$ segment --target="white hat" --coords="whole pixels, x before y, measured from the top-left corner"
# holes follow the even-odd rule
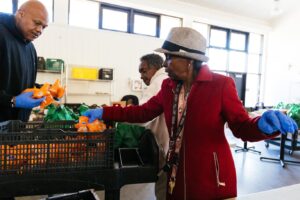
[[[173,55],[176,55],[189,58],[196,60],[207,62],[209,57],[205,56],[206,46],[206,40],[200,33],[195,30],[191,28],[185,27],[175,27],[173,28],[172,28],[167,37],[162,47],[155,50],[157,52]]]

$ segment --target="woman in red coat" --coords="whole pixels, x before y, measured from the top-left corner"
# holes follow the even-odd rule
[[[123,108],[119,107],[106,107],[87,111],[85,115],[92,121],[96,118],[107,120],[134,122],[147,122],[164,112],[170,139],[170,147],[167,157],[168,163],[164,168],[168,173],[168,194],[167,199],[223,199],[237,196],[237,188],[235,167],[230,148],[224,133],[224,124],[227,122],[235,137],[240,138],[245,141],[258,141],[273,137],[280,133],[295,132],[297,126],[292,119],[276,111],[268,111],[262,117],[250,118],[244,108],[237,94],[234,82],[231,78],[211,72],[207,66],[201,64],[209,59],[205,55],[206,41],[200,33],[190,28],[179,27],[172,29],[162,47],[156,51],[166,54],[166,59],[164,64],[170,78],[165,80],[159,93],[143,105]]]

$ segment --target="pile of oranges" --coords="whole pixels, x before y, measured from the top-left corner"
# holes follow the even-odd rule
[[[85,116],[81,116],[79,117],[79,121],[76,125],[75,123],[75,128],[77,128],[77,131],[80,132],[101,132],[105,130],[106,128],[105,122],[104,124],[103,121],[101,121],[97,119],[94,121],[90,123],[89,122],[89,118]]]
[[[39,143],[41,144],[34,144],[0,145],[0,173],[15,173],[22,174],[37,169],[42,170],[47,168],[51,170],[51,168],[56,169],[60,167],[67,166],[75,166],[86,165],[86,162],[90,161],[94,162],[102,158],[106,150],[106,142],[103,134],[91,135],[80,133],[75,137],[67,136],[61,141],[53,141],[48,144]]]
[[[52,103],[56,102],[55,101],[55,99],[59,99],[62,98],[65,92],[65,87],[61,85],[61,84],[58,78],[52,86],[51,84],[47,83],[43,84],[41,88],[29,88],[23,91],[24,92],[33,92],[33,98],[38,99],[44,97],[46,97],[44,101],[41,103],[40,108],[44,108]]]

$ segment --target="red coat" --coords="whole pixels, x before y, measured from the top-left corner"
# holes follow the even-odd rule
[[[234,82],[231,78],[211,72],[207,66],[203,66],[191,89],[187,102],[187,114],[184,126],[183,142],[182,144],[179,168],[177,174],[175,187],[173,193],[168,199],[176,199],[180,200],[187,199],[222,199],[237,196],[236,172],[230,148],[224,133],[224,124],[227,122],[235,137],[240,138],[245,141],[257,141],[269,138],[258,130],[257,123],[259,117],[253,118],[249,117],[238,97]],[[173,100],[176,83],[170,79],[166,79],[163,83],[160,92],[143,105],[123,108],[117,107],[104,107],[103,119],[108,120],[136,122],[144,122],[150,120],[164,112],[167,125],[170,133]],[[219,176],[219,181],[225,183],[225,186],[218,186],[217,181],[217,173]]]

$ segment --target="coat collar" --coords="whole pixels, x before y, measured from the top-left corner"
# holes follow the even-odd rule
[[[212,81],[212,73],[207,65],[203,65],[200,69],[197,77],[195,81],[199,82],[200,81]]]

